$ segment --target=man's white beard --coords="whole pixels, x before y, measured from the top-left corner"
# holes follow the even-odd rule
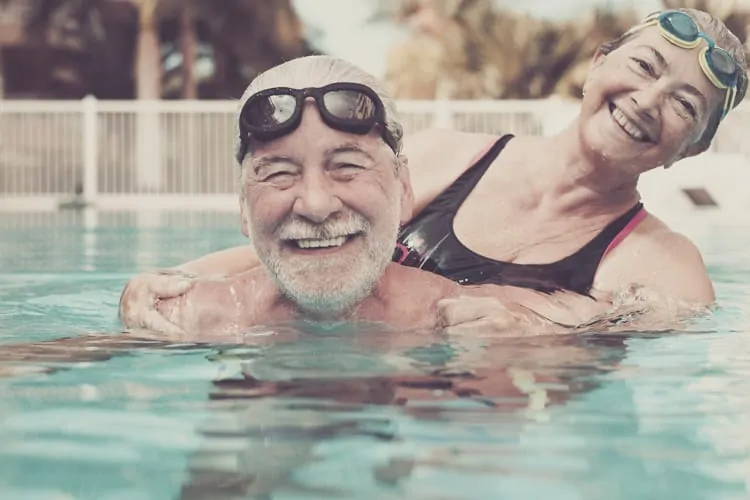
[[[273,278],[280,292],[300,309],[300,312],[322,319],[344,319],[353,313],[361,301],[370,296],[392,258],[399,227],[399,214],[389,214],[387,225],[381,228],[374,234],[369,223],[365,222],[363,234],[356,237],[364,240],[353,244],[365,244],[364,250],[360,252],[343,251],[341,255],[336,253],[318,256],[310,255],[280,255],[275,252],[258,251],[258,256]]]

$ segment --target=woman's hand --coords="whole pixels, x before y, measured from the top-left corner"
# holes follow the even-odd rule
[[[172,335],[180,335],[184,334],[182,329],[162,316],[158,310],[158,304],[162,300],[181,296],[191,289],[195,281],[195,277],[176,270],[164,270],[141,274],[131,279],[125,287],[120,298],[119,313],[123,325],[129,329],[143,329],[161,332]]]
[[[437,303],[438,323],[447,334],[466,334],[474,336],[492,335],[517,336],[548,335],[560,332],[564,327],[556,324],[530,311],[524,311],[516,307],[511,308],[498,298],[491,296],[482,297],[468,296],[460,296],[453,298],[443,299]]]
[[[608,294],[599,293],[597,299],[568,292],[560,292],[553,294],[543,294],[526,289],[490,285],[464,289],[465,294],[441,300],[437,304],[439,325],[448,333],[455,333],[481,335],[530,336],[578,333],[593,318],[612,308]]]

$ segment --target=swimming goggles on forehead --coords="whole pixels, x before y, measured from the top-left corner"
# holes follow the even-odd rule
[[[305,101],[309,97],[313,98],[323,122],[331,128],[339,131],[361,135],[369,134],[375,126],[380,127],[381,136],[388,146],[397,153],[397,142],[386,125],[384,105],[376,93],[370,88],[361,84],[346,82],[340,82],[323,86],[300,89],[277,87],[264,90],[250,96],[242,107],[239,118],[240,147],[237,153],[237,160],[241,163],[248,151],[251,138],[264,143],[294,132],[301,122]]]
[[[733,57],[728,51],[716,46],[715,41],[702,31],[693,18],[684,12],[676,11],[667,11],[652,14],[646,18],[640,27],[645,27],[655,25],[659,28],[661,35],[673,44],[681,48],[690,49],[697,47],[702,39],[706,41],[707,46],[702,49],[699,56],[699,63],[703,72],[713,85],[719,89],[727,90],[723,104],[722,119],[734,107],[737,91],[737,85],[739,78],[739,69]]]

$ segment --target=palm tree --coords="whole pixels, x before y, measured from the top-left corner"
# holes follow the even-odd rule
[[[161,57],[156,10],[160,0],[132,0],[138,9],[138,34],[134,75],[137,87],[136,96],[138,100],[151,100],[161,98]]]
[[[491,0],[475,0],[471,2],[455,2],[447,0],[405,0],[398,18],[412,28],[413,37],[391,51],[387,73],[387,80],[396,96],[406,98],[433,98],[438,97],[458,99],[504,98],[540,98],[555,92],[577,93],[576,85],[563,84],[567,75],[578,63],[591,55],[598,44],[622,32],[635,18],[626,14],[616,18],[604,10],[576,23],[546,21],[496,8]]]
[[[114,99],[178,97],[225,98],[238,96],[248,81],[258,73],[286,59],[311,53],[290,0],[154,0],[0,0],[0,2],[31,2],[31,13],[26,24],[27,40],[49,64],[45,77],[50,82],[46,97],[78,98],[88,94]],[[214,68],[212,74],[200,79],[194,70],[200,47]],[[178,70],[165,69],[165,56],[179,61]]]

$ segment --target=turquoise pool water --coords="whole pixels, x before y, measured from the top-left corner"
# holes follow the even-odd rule
[[[71,346],[54,350],[16,346],[93,332],[117,332],[116,306],[124,280],[137,271],[171,264],[242,241],[235,215],[66,214],[0,216],[0,353],[17,361],[0,363],[0,498],[5,499],[322,499],[344,498],[371,499],[633,499],[638,498],[737,499],[750,497],[750,373],[748,224],[731,224],[710,213],[683,221],[681,228],[699,243],[716,284],[722,309],[683,332],[658,335],[589,336],[565,339],[493,342],[426,335],[406,340],[374,329],[306,330],[271,347],[264,332],[237,346],[132,344]]]

